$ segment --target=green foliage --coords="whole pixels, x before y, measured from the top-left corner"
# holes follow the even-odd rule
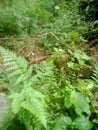
[[[84,16],[85,15],[87,20],[97,20],[97,15],[98,11],[97,7],[98,5],[98,1],[96,0],[80,0],[80,8],[81,14],[82,12]]]
[[[14,53],[10,52],[8,51],[10,50],[6,50],[2,47],[0,47],[0,52],[2,56],[4,59],[4,61],[3,61],[6,68],[6,70],[5,70],[8,74],[8,79],[14,83],[14,87],[15,85],[15,83],[18,83],[17,84],[28,79],[28,75],[29,77],[32,71],[31,68],[29,69],[27,73],[25,73],[27,70],[27,63],[25,59],[20,57],[17,59],[17,57]],[[17,90],[22,88],[20,87],[19,86]],[[17,82],[15,82],[16,80]],[[9,87],[8,89],[10,89]]]
[[[71,62],[67,62],[69,63],[67,64],[69,68],[80,67],[82,67],[86,65],[85,63],[86,61],[90,61],[92,59],[90,57],[86,55],[83,51],[79,50],[75,50],[74,53],[70,50],[69,49],[69,53],[74,56],[72,58],[70,61]],[[74,62],[75,61],[77,62]]]
[[[73,126],[75,129],[82,130],[90,130],[92,127],[93,126],[91,122],[89,121],[84,117],[78,117],[74,120],[73,125]]]
[[[13,41],[8,41],[2,45],[3,47],[0,46],[0,90],[6,90],[10,103],[10,107],[5,119],[0,127],[1,130],[66,130],[89,130],[93,129],[96,130],[98,123],[98,102],[97,104],[98,96],[97,88],[98,84],[98,67],[96,66],[93,72],[92,62],[91,58],[81,49],[78,47],[79,43],[84,42],[84,36],[88,31],[88,23],[84,22],[84,17],[80,16],[79,11],[79,3],[75,0],[70,0],[70,2],[66,0],[56,1],[58,0],[32,0],[22,0],[24,1],[17,0],[13,0],[6,3],[6,5],[0,5],[0,11],[2,14],[0,20],[0,36],[11,36]],[[23,57],[17,56],[18,50],[25,47],[27,49],[33,46],[32,40],[28,39],[25,41],[18,40],[14,41],[14,34],[17,38],[23,35],[29,35],[33,37],[38,38],[40,46],[44,47],[45,51],[50,52],[50,58],[40,63],[33,64],[33,66],[29,66],[27,61]],[[31,50],[35,53],[34,57],[36,60],[36,50]],[[89,8],[86,8],[86,13],[89,13]],[[14,52],[9,51],[7,48],[10,48],[10,50],[14,50]],[[84,1],[87,3],[94,1],[92,0],[90,1]],[[28,46],[28,42],[30,42],[31,46]]]
[[[90,109],[88,104],[85,98],[84,97],[84,96],[77,92],[73,91],[72,91],[70,96],[69,94],[66,98],[65,96],[65,107],[69,108],[73,105],[74,105],[76,113],[80,115],[84,112],[88,114],[89,115],[90,113]]]
[[[43,107],[45,103],[44,102],[44,96],[40,93],[31,88],[28,87],[30,86],[26,86],[26,88],[22,89],[21,93],[13,93],[8,97],[11,99],[12,99],[11,105],[12,111],[15,115],[16,114],[20,112],[18,111],[25,110],[28,112],[29,112],[37,118],[43,125],[44,126],[46,127],[46,120],[45,111]]]
[[[72,60],[67,59],[67,62],[64,62],[62,65],[58,66],[66,56],[64,50],[55,48],[55,53],[47,60],[39,64],[40,65],[36,64],[30,67],[27,64],[26,60],[20,57],[18,57],[13,53],[6,50],[2,47],[0,47],[0,53],[3,58],[2,63],[2,65],[6,67],[5,71],[7,75],[7,79],[12,87],[9,88],[7,87],[10,92],[10,94],[9,98],[11,102],[10,111],[16,116],[10,121],[12,122],[17,119],[19,121],[23,123],[27,130],[35,129],[38,130],[42,130],[43,126],[50,130],[52,129],[55,130],[63,130],[74,129],[85,130],[85,126],[89,130],[93,127],[94,123],[93,120],[96,120],[97,116],[93,118],[92,117],[93,112],[96,111],[96,115],[97,113],[97,108],[94,103],[93,100],[95,101],[95,99],[92,92],[96,89],[96,87],[90,79],[86,80],[82,79],[81,72],[79,75],[77,71],[78,70],[79,71],[84,68],[82,67],[86,67],[89,65],[89,61],[87,66],[86,60],[87,61],[91,60],[90,59],[84,52],[75,50],[74,52],[69,51],[71,56]],[[69,67],[68,63],[72,62],[75,66]],[[96,76],[96,71],[94,71],[95,73],[95,78]],[[45,103],[46,100],[47,106]],[[47,123],[47,128],[46,125],[46,121]],[[66,65],[66,69],[64,68]],[[4,130],[8,130],[7,128]],[[47,114],[45,112],[46,110]],[[9,129],[9,124],[8,127]]]
[[[32,71],[32,67],[28,68],[26,60],[20,57],[16,58],[18,57],[13,53],[6,50],[2,47],[0,47],[0,53],[3,57],[4,59],[3,64],[6,68],[6,71],[8,75],[8,79],[14,80],[14,82],[11,82],[12,88],[8,88],[10,92],[11,92],[10,97],[12,101],[11,106],[11,111],[15,114],[19,114],[20,111],[26,110],[28,112],[26,113],[31,113],[33,119],[33,117],[36,117],[46,128],[46,117],[44,107],[45,107],[44,98],[43,94],[42,94],[39,92],[38,92],[32,88],[31,88],[33,84],[31,76]],[[28,94],[29,92],[29,96]]]
[[[72,122],[71,118],[63,115],[62,115],[56,119],[54,128],[52,129],[55,130],[67,130],[68,126],[70,126]]]
[[[98,21],[97,23],[98,19],[98,14],[97,16],[98,12],[98,1],[96,0],[80,0],[80,5],[79,6],[80,10],[80,14],[85,16],[86,21],[90,21],[90,23],[89,28],[90,28],[87,34],[86,35],[88,39],[93,39],[97,38],[98,34]]]
[[[9,36],[18,35],[29,35],[34,37],[34,35],[38,36],[39,35],[41,39],[40,44],[45,47],[46,51],[52,51],[54,47],[61,46],[61,45],[58,41],[51,33],[52,32],[59,38],[63,40],[64,40],[65,43],[72,43],[70,42],[79,43],[83,41],[84,41],[84,35],[88,30],[88,23],[82,20],[78,12],[78,2],[75,1],[77,0],[70,1],[70,2],[66,0],[67,1],[61,1],[61,2],[53,0],[48,1],[48,0],[45,1],[43,0],[42,1],[38,0],[33,1],[29,0],[30,1],[25,0],[21,1],[17,0],[18,1],[12,0],[14,1],[8,2],[8,4],[4,6],[0,6],[0,11],[2,15],[0,21],[0,36],[3,37],[7,35]],[[71,7],[71,11],[70,9]]]
[[[93,76],[92,77],[96,84],[97,86],[98,84],[98,66],[95,66],[95,68],[93,72]]]
[[[34,31],[33,30],[40,26],[44,24],[45,24],[46,21],[49,20],[49,16],[50,16],[49,12],[48,12],[42,7],[41,6],[39,2],[35,1],[32,2],[31,0],[27,1],[23,0],[24,1],[15,1],[13,0],[11,3],[6,6],[0,6],[0,12],[2,15],[0,19],[0,36],[10,35],[14,35],[19,34],[17,35],[23,34],[21,35],[26,34],[30,33],[29,34],[33,31],[34,34]]]

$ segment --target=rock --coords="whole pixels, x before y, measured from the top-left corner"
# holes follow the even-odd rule
[[[3,118],[6,113],[6,111],[9,106],[9,102],[7,98],[5,93],[1,92],[0,93],[0,125],[2,120],[3,120]]]

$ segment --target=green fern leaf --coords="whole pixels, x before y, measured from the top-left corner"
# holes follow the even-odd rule
[[[48,64],[42,64],[42,67],[40,67],[38,72],[33,77],[32,74],[32,67],[29,67],[28,69],[27,63],[25,59],[20,57],[17,57],[14,53],[4,49],[3,47],[0,47],[0,52],[4,59],[3,65],[5,66],[7,71],[8,71],[8,77],[9,79],[12,78],[14,79],[14,82],[10,82],[15,86],[17,86],[17,87],[22,85],[24,87],[19,91],[21,92],[17,93],[14,90],[13,92],[10,96],[9,98],[11,99],[11,108],[13,113],[18,115],[21,110],[26,110],[27,112],[32,114],[32,117],[36,117],[36,119],[40,121],[43,125],[45,128],[46,126],[47,122],[46,118],[45,105],[44,97],[45,98],[43,94],[37,91],[36,91],[32,88],[31,87],[32,85],[36,85],[36,82],[34,81],[38,81],[41,86],[41,84],[40,82],[44,81],[44,78],[47,77],[46,79],[48,83],[48,81],[47,79],[51,80],[50,76],[53,76],[53,70],[50,70],[46,71],[47,65]],[[49,66],[50,69],[51,68],[53,69],[54,68]],[[51,65],[52,67],[52,63],[50,63]],[[40,79],[42,80],[39,80]]]
[[[15,112],[15,114],[19,112],[21,108],[21,104],[23,100],[24,96],[23,98],[23,95],[16,93],[14,93],[10,95],[9,98],[14,100],[11,102],[11,107],[14,114]]]
[[[21,109],[27,110],[27,112],[29,112],[33,115],[31,116],[35,116],[44,126],[45,128],[47,123],[45,109],[44,95],[36,91],[31,88],[26,87],[21,91],[22,92],[18,94],[18,93],[11,94],[9,97],[11,100],[12,98],[11,106],[13,113],[17,114]]]
[[[98,86],[98,66],[95,66],[95,69],[94,69],[92,78]]]
[[[17,80],[15,84],[15,86],[24,81],[25,79],[26,81],[26,77],[22,74],[21,75]]]

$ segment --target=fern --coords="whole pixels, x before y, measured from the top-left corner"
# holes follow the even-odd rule
[[[9,78],[17,77],[17,82],[16,81],[14,85],[18,84],[17,85],[21,82],[25,83],[23,82],[26,81],[29,77],[30,75],[31,77],[32,70],[30,67],[28,70],[27,62],[24,58],[20,57],[17,58],[16,54],[12,52],[11,52],[8,50],[6,50],[2,47],[0,47],[0,52],[4,59],[3,63],[6,69],[5,71],[9,73]]]
[[[6,50],[2,47],[0,47],[0,52],[4,58],[4,62],[3,63],[6,68],[6,70],[9,74],[9,79],[14,78],[16,77],[16,81],[14,81],[14,87],[17,87],[17,90],[22,83],[22,87],[26,84],[24,83],[28,83],[29,86],[34,86],[38,85],[40,86],[44,84],[48,83],[48,84],[55,81],[54,67],[53,62],[52,60],[46,61],[48,62],[44,62],[40,64],[38,65],[40,66],[35,66],[35,68],[34,68],[36,72],[35,72],[36,74],[32,76],[32,68],[34,67],[30,66],[32,67],[28,67],[26,60],[24,58],[20,57],[17,58],[16,54],[8,51],[9,50]]]
[[[40,86],[49,85],[55,82],[56,80],[54,72],[55,68],[53,62],[53,60],[47,60],[49,61],[45,61],[40,64],[40,65],[35,68],[36,72],[37,82],[38,80],[37,84],[42,85]]]
[[[29,112],[33,115],[46,127],[46,120],[45,111],[43,105],[45,105],[44,99],[44,95],[38,92],[33,89],[28,87],[28,88],[26,87],[25,89],[24,87],[20,93],[14,93],[9,96],[10,99],[12,99],[11,106],[13,113],[17,114],[17,113],[21,111],[21,109],[26,110],[28,111],[26,112]]]
[[[11,52],[8,50],[6,50],[2,47],[0,47],[0,53],[3,57],[4,58],[3,65],[4,65],[6,69],[5,71],[7,72],[8,78],[14,78],[14,81],[12,86],[16,86],[17,90],[19,86],[22,85],[20,92],[10,91],[12,92],[10,96],[9,96],[11,100],[11,109],[14,114],[19,114],[19,113],[21,109],[25,110],[33,115],[31,116],[34,117],[38,119],[43,125],[45,128],[47,123],[46,119],[45,108],[44,95],[37,91],[32,88],[33,82],[32,71],[32,67],[28,67],[27,63],[25,59],[21,57],[17,57],[15,53]]]
[[[98,66],[96,66],[93,72],[93,76],[92,77],[96,84],[98,85]]]

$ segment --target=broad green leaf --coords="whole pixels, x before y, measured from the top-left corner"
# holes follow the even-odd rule
[[[66,127],[70,125],[71,125],[72,121],[70,117],[62,115],[60,116],[59,116],[55,122],[55,125],[53,130],[66,130]]]
[[[72,104],[71,101],[70,95],[68,96],[66,96],[64,102],[65,107],[70,108]]]
[[[90,129],[94,126],[93,125],[87,118],[83,117],[77,117],[72,124],[74,124],[72,125],[76,127],[74,128],[77,128],[79,130],[92,130]]]
[[[75,66],[74,62],[70,62],[72,61],[68,62],[67,64],[69,68],[73,68]]]
[[[81,114],[83,112],[87,113],[89,116],[91,114],[90,110],[89,105],[86,100],[84,96],[78,92],[77,93],[76,101],[74,102],[75,110],[77,114]]]
[[[83,66],[84,64],[84,60],[78,59],[79,65]]]
[[[82,59],[87,60],[91,60],[91,58],[87,55],[85,54],[87,53],[82,53]]]
[[[93,123],[94,123],[98,124],[98,119],[93,119]]]

